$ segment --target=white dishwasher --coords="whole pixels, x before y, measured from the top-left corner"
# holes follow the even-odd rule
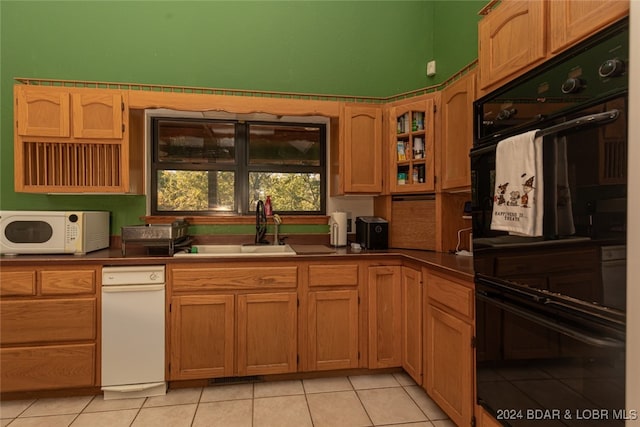
[[[101,382],[105,400],[113,399],[162,395],[166,393],[166,383],[164,374],[165,346],[165,266],[123,266],[121,267],[103,267],[102,272],[102,321]]]

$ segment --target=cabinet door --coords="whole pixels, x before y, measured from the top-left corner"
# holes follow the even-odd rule
[[[73,133],[75,138],[90,138],[121,139],[123,134],[123,117],[124,105],[121,93],[111,90],[93,90],[89,92],[72,93],[73,107]]]
[[[578,1],[564,0],[549,2],[550,24],[549,28],[551,53],[556,53],[605,27],[609,24],[628,14],[629,10],[629,0],[587,0]]]
[[[358,347],[359,343],[358,334],[358,290],[345,290],[315,291],[309,293],[307,321],[308,329],[308,368],[310,371],[358,368]]]
[[[381,107],[371,106],[346,105],[341,116],[341,125],[343,129],[340,147],[341,153],[341,167],[343,168],[344,188],[344,193],[379,193],[382,189],[382,113]]]
[[[459,426],[470,425],[473,412],[473,354],[471,346],[471,341],[473,329],[471,325],[429,303],[426,308],[426,332],[425,336],[426,342],[425,351],[426,367],[425,378],[427,392],[430,396],[449,416],[454,423]]]
[[[429,98],[398,105],[391,107],[389,115],[389,132],[391,168],[389,177],[391,193],[423,192],[434,190],[434,160],[435,152],[434,148],[435,132],[434,109],[436,94]]]
[[[470,166],[469,153],[473,140],[473,103],[476,93],[475,87],[476,73],[469,73],[456,82],[445,88],[442,94],[442,113],[440,151],[440,165],[439,172],[441,177],[439,181],[441,190],[465,187],[470,187]]]
[[[368,268],[368,284],[369,346],[369,369],[391,367],[398,367],[402,365],[401,326],[402,319],[401,312],[401,266],[377,266]]]
[[[536,0],[523,1],[519,0],[503,0],[497,8],[478,23],[480,87],[484,89],[512,75],[545,58],[545,9],[548,2]]]
[[[4,348],[0,349],[0,383],[2,392],[35,391],[82,387],[92,387],[98,385],[96,369],[96,343],[86,344],[60,345]]]
[[[238,296],[238,330],[237,334],[238,356],[238,375],[242,376],[249,375],[272,374],[293,372],[297,371],[297,294],[293,292],[281,293],[251,294]]]
[[[422,356],[422,290],[421,271],[408,267],[402,267],[402,367],[418,384],[422,384],[422,365],[423,361]]]
[[[171,311],[171,346],[170,357],[171,363],[170,380],[208,378],[228,376],[233,376],[234,369],[234,295],[199,295],[197,296],[181,296],[172,298]]]
[[[45,88],[33,87],[29,87],[22,85],[16,85],[15,90],[17,114],[16,113],[17,129],[18,135],[25,136],[66,137],[70,137],[70,94],[65,91],[53,90]]]

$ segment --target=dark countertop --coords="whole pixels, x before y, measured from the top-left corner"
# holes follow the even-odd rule
[[[464,279],[473,280],[473,257],[455,255],[430,251],[398,249],[378,250],[364,250],[356,252],[348,248],[337,248],[334,253],[311,254],[299,254],[294,256],[245,257],[172,257],[164,255],[148,255],[143,248],[123,257],[120,247],[100,250],[83,255],[32,255],[0,256],[0,265],[7,267],[12,266],[22,266],[32,264],[91,264],[114,265],[151,265],[192,262],[197,263],[243,262],[254,262],[268,260],[290,261],[294,259],[302,261],[339,258],[348,259],[354,258],[364,260],[370,259],[398,257],[424,264],[428,267],[435,268],[443,272],[455,274]]]

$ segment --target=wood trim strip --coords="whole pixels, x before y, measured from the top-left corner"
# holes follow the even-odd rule
[[[139,218],[148,224],[168,224],[178,219],[184,219],[191,225],[206,225],[233,224],[237,225],[248,224],[255,224],[255,216],[251,215],[239,216],[176,216],[166,215],[168,216],[144,216]],[[320,215],[316,216],[315,215],[309,216],[304,215],[294,216],[280,215],[282,219],[283,224],[290,225],[328,225],[329,216]],[[270,219],[268,222],[271,223]]]
[[[501,0],[492,0],[482,8],[478,13],[478,15],[483,16],[485,16],[489,14],[497,5]]]

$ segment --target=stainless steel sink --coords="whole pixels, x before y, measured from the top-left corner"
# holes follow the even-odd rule
[[[268,256],[292,256],[297,254],[289,245],[192,245],[192,253],[183,252],[179,252],[173,255],[179,257],[240,257],[251,256],[255,257]]]

